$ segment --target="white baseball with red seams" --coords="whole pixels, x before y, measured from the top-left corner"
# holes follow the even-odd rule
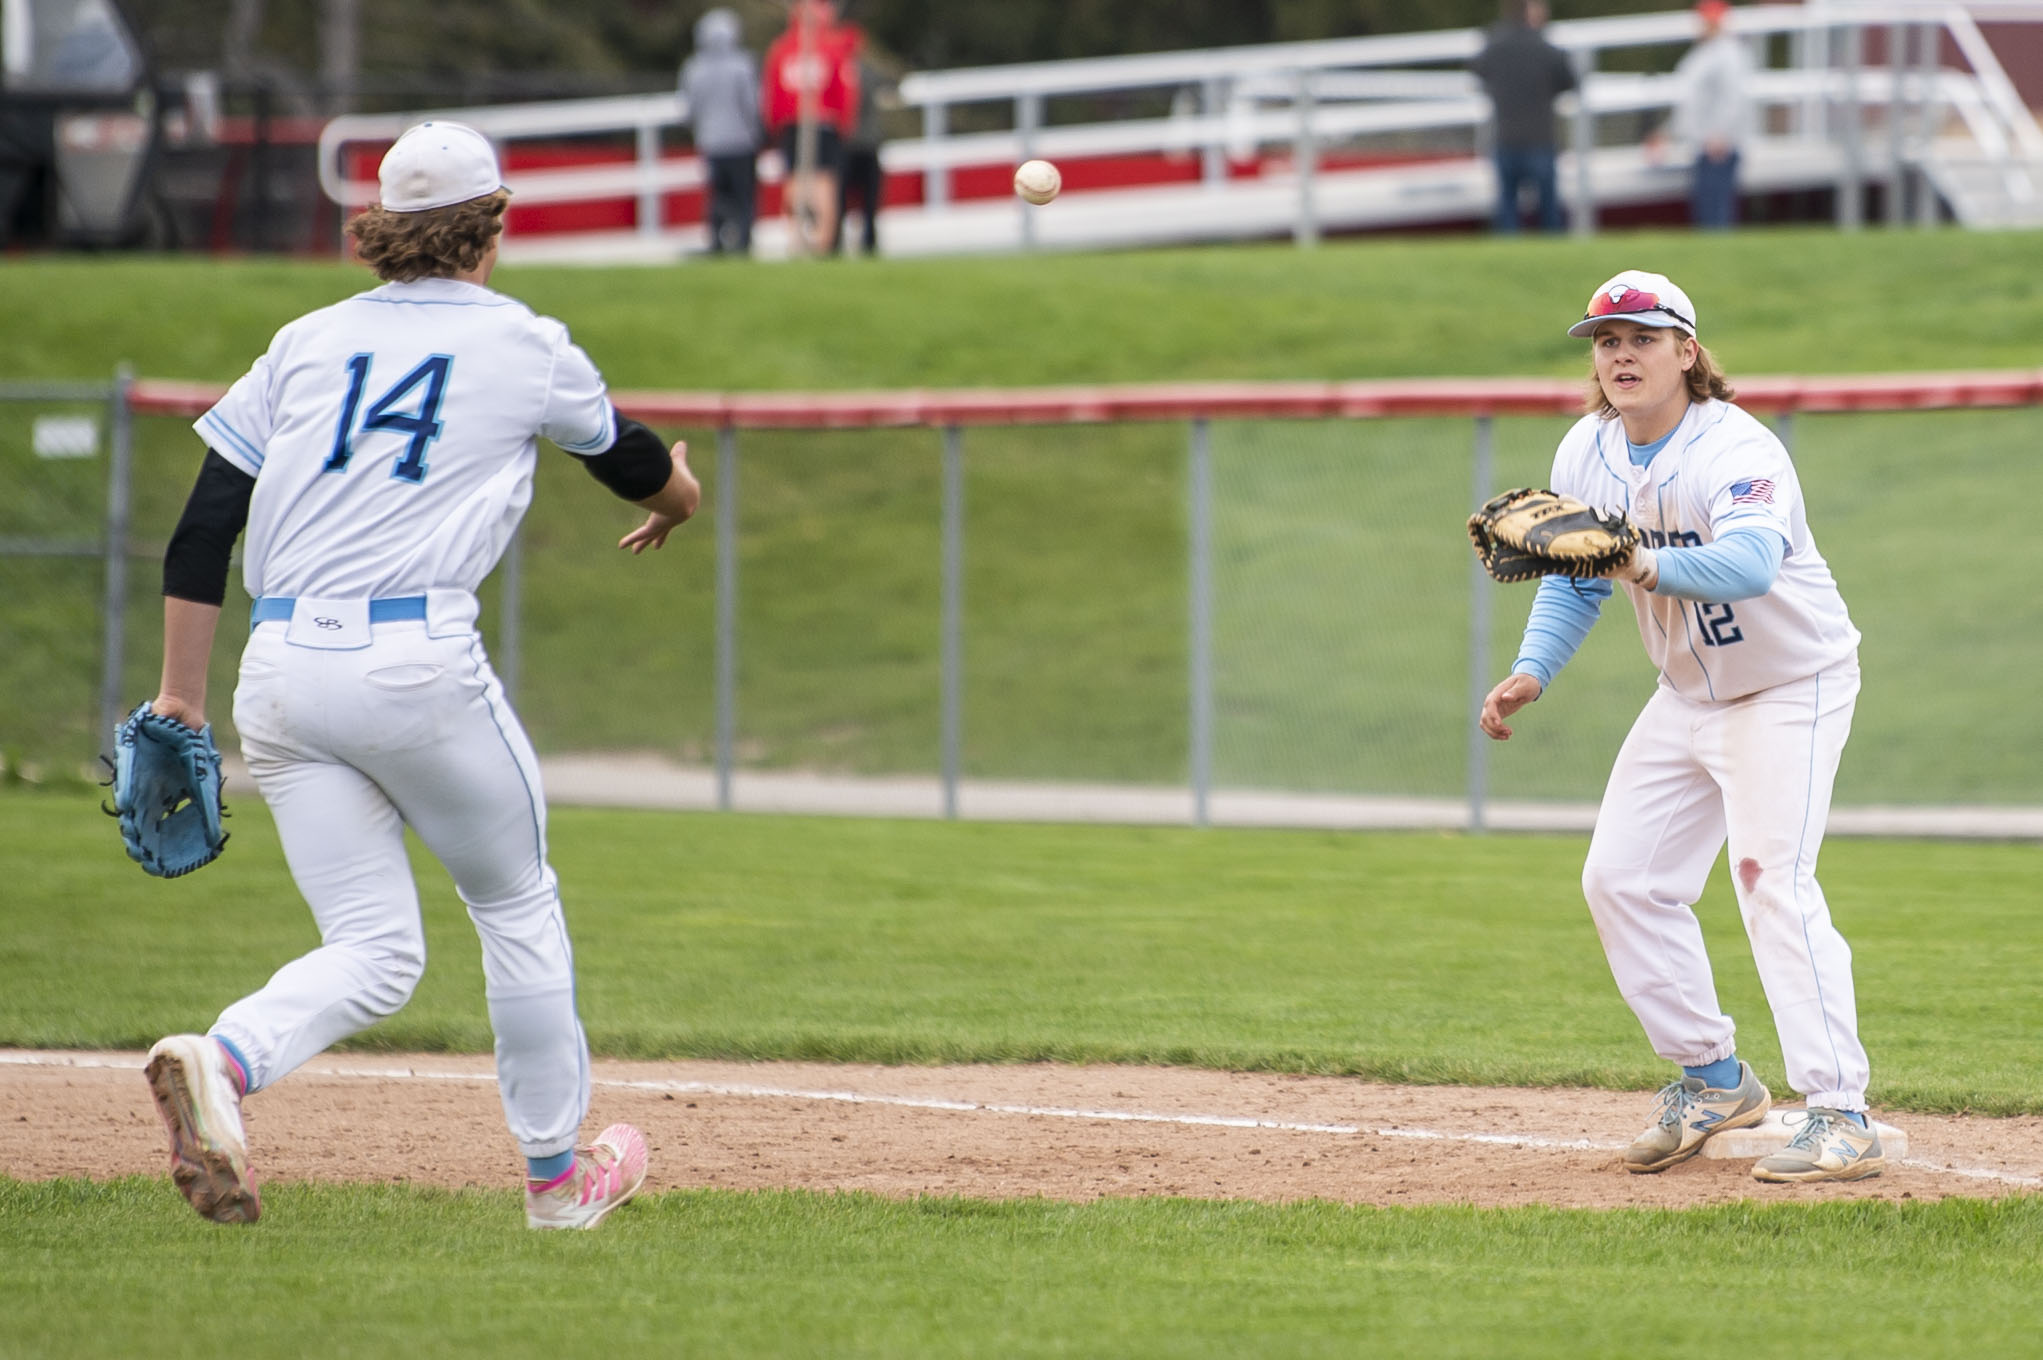
[[[1061,190],[1061,172],[1050,162],[1039,159],[1031,159],[1021,164],[1015,172],[1014,181],[1015,192],[1026,201],[1035,205],[1044,205],[1055,199]]]

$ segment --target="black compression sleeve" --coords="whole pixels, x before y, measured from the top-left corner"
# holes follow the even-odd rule
[[[617,438],[609,449],[582,460],[596,479],[621,498],[636,502],[652,497],[663,488],[672,474],[673,467],[669,451],[658,435],[643,425],[619,413],[615,415]]]
[[[164,561],[163,594],[204,604],[220,605],[224,600],[232,546],[246,524],[255,479],[210,448],[167,548]]]

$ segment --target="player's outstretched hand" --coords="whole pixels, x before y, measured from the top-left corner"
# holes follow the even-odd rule
[[[1511,675],[1492,689],[1485,699],[1479,720],[1479,726],[1486,735],[1497,740],[1509,740],[1514,730],[1504,721],[1526,705],[1538,699],[1543,691],[1541,682],[1532,675],[1520,673]]]
[[[618,546],[638,555],[649,547],[657,550],[663,546],[669,534],[683,523],[682,519],[654,512],[648,515],[644,523],[619,540]]]
[[[701,486],[686,463],[686,441],[676,441],[671,450],[672,472],[667,483],[658,493],[637,503],[649,511],[646,521],[619,541],[618,546],[638,555],[648,547],[655,549],[663,547],[668,535],[696,513],[701,497]]]

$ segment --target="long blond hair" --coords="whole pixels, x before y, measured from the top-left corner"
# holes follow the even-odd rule
[[[1729,402],[1735,399],[1735,391],[1710,351],[1692,336],[1678,328],[1672,328],[1684,339],[1695,345],[1696,361],[1683,373],[1691,403],[1712,399]],[[1607,420],[1616,418],[1620,413],[1609,401],[1594,371],[1593,357],[1585,405],[1586,411]]]

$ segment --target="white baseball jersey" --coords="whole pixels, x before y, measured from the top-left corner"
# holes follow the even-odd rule
[[[1797,475],[1784,446],[1762,423],[1732,403],[1705,401],[1692,403],[1669,440],[1644,468],[1631,464],[1622,421],[1585,415],[1560,442],[1553,465],[1552,488],[1602,510],[1625,510],[1649,547],[1694,547],[1712,542],[1735,528],[1771,531],[1788,545],[1779,576],[1766,595],[1733,603],[1700,602],[1658,595],[1625,583],[1635,609],[1645,649],[1669,685],[1687,699],[1724,702],[1815,674],[1854,655],[1860,637],[1809,530]]]
[[[494,567],[529,503],[539,433],[573,454],[606,451],[616,438],[613,413],[601,375],[562,324],[487,288],[447,278],[386,284],[286,324],[247,374],[194,427],[208,445],[256,479],[247,526],[244,578],[250,596],[377,598],[417,595],[436,588],[473,591]]]
[[[233,706],[240,743],[318,928],[322,944],[224,1011],[212,1031],[238,1046],[256,1090],[405,1005],[424,967],[424,932],[404,834],[408,826],[450,872],[479,935],[506,1123],[527,1158],[550,1158],[573,1147],[589,1101],[588,1049],[575,1007],[572,953],[545,841],[545,810],[536,756],[474,632],[475,588],[496,563],[529,502],[540,433],[571,452],[594,455],[616,441],[614,414],[597,370],[560,324],[482,286],[442,279],[384,285],[285,325],[264,355],[195,426],[209,446],[254,477],[243,574],[250,594],[282,608],[250,631]],[[371,603],[424,595],[425,613],[375,612]]]

